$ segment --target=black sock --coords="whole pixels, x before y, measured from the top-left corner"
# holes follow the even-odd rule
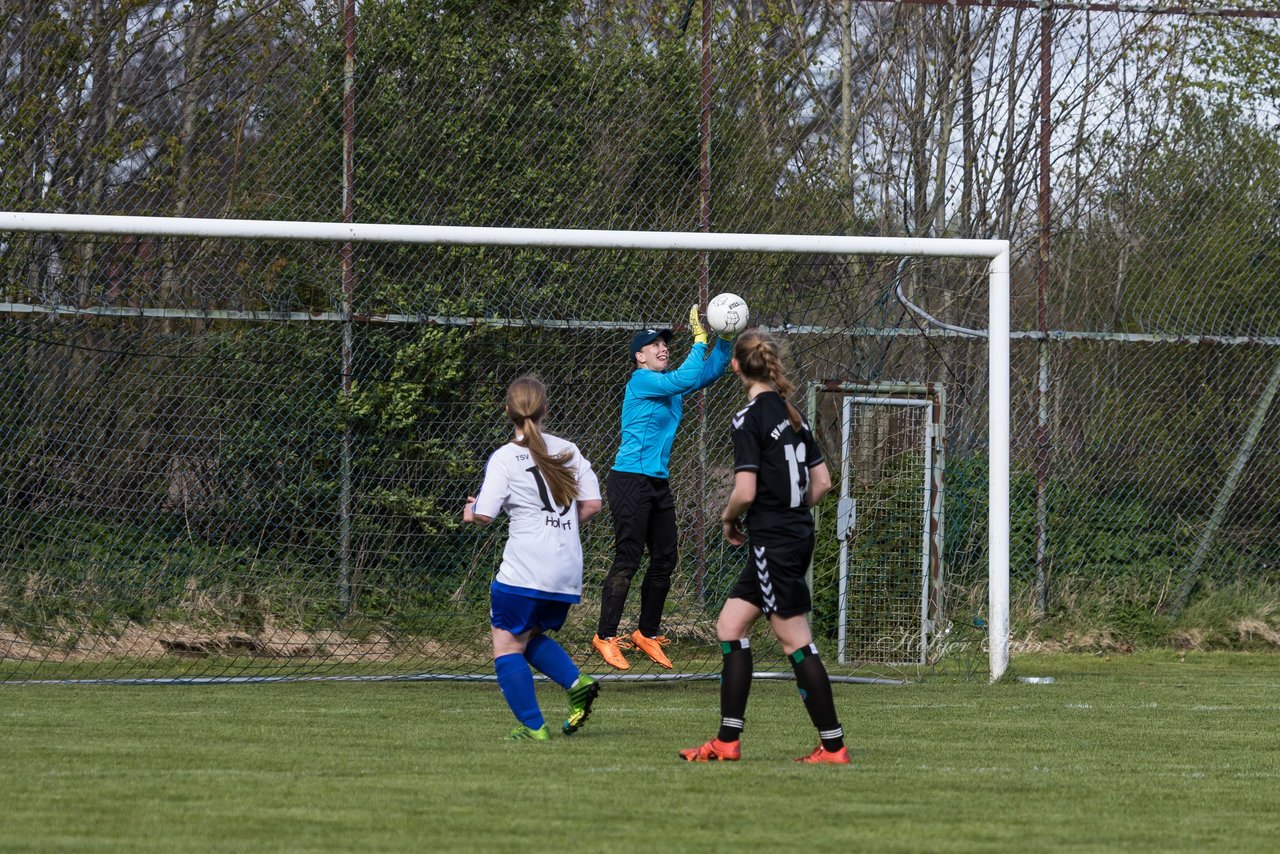
[[[737,741],[744,726],[744,717],[751,685],[753,669],[753,658],[748,638],[735,641],[722,641],[720,645],[724,657],[723,661],[720,690],[722,719],[717,738],[726,742]]]
[[[803,702],[813,724],[818,729],[823,747],[829,751],[838,751],[843,745],[843,731],[836,714],[830,680],[814,644],[810,644],[795,651],[789,656]]]

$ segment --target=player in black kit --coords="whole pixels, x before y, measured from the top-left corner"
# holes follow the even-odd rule
[[[767,333],[753,329],[738,338],[730,365],[746,387],[749,403],[732,417],[735,483],[722,517],[725,538],[735,545],[749,544],[746,565],[717,619],[717,634],[723,656],[721,687],[721,724],[717,737],[696,748],[679,751],[686,761],[733,761],[741,758],[740,737],[754,668],[748,632],[761,614],[765,616],[793,666],[801,697],[822,742],[813,752],[796,761],[814,764],[848,764],[850,760],[835,709],[830,680],[814,644],[806,616],[812,605],[805,577],[814,548],[814,526],[811,509],[832,487],[830,474],[812,432],[788,398],[795,389],[782,368],[777,342]],[[745,512],[747,534],[743,534],[742,517]]]

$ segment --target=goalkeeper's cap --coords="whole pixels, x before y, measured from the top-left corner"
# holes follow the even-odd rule
[[[672,330],[666,329],[647,328],[637,332],[632,336],[629,352],[630,360],[635,362],[635,354],[645,346],[652,343],[660,338],[665,342],[669,343],[672,337]]]

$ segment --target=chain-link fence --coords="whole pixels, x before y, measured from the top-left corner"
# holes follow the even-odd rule
[[[1280,369],[1279,25],[1276,13],[1243,3],[1205,15],[1029,4],[829,3],[710,5],[663,3],[169,2],[7,3],[0,99],[0,186],[12,210],[463,225],[1010,238],[1014,247],[1014,635],[1074,645],[1275,643],[1280,445],[1271,415]],[[45,235],[0,238],[3,488],[0,516],[0,655],[10,676],[478,672],[488,665],[486,597],[503,534],[461,529],[460,504],[505,432],[498,405],[508,380],[534,370],[552,387],[552,429],[576,440],[602,474],[612,462],[631,329],[675,322],[709,293],[731,289],[750,300],[757,321],[786,334],[802,382],[916,384],[945,391],[937,516],[931,585],[921,614],[936,652],[975,646],[985,610],[986,352],[986,287],[981,265],[884,259],[235,241]],[[728,379],[689,406],[673,463],[683,557],[665,628],[690,669],[715,669],[710,627],[741,556],[721,544],[714,522],[728,484],[727,418],[742,396]],[[866,599],[910,584],[882,577],[921,531],[882,522],[860,528],[844,585]],[[842,628],[839,516],[832,500],[821,513],[814,626],[833,641]],[[585,532],[588,594],[563,635],[584,656],[612,543],[606,513]],[[865,451],[842,441],[842,393],[815,394],[816,423],[833,464]],[[903,649],[911,627],[878,629],[850,664],[892,660],[867,649]],[[865,476],[850,487],[867,501],[898,489]]]

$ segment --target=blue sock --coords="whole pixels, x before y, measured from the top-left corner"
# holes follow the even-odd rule
[[[544,635],[539,634],[531,637],[527,644],[524,656],[529,663],[567,691],[579,677],[579,670],[565,650],[553,639]]]
[[[521,723],[533,730],[541,728],[545,723],[537,701],[532,673],[524,657],[520,654],[512,653],[495,658],[495,669],[501,690],[510,708]]]

